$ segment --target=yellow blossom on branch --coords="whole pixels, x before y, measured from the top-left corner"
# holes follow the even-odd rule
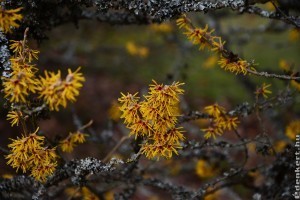
[[[220,55],[218,63],[223,70],[229,71],[236,74],[242,74],[246,75],[248,71],[248,67],[251,65],[247,61],[240,58],[231,53],[224,48],[225,43],[221,37],[215,36],[213,34],[214,30],[209,30],[208,25],[203,28],[198,28],[194,26],[191,22],[186,16],[187,15],[182,15],[177,21],[178,28],[183,28],[187,31],[184,33],[191,42],[195,45],[199,45],[199,49],[202,50],[205,48],[207,48],[216,53]]]
[[[20,138],[12,139],[12,143],[7,146],[10,148],[10,153],[5,158],[8,159],[7,164],[12,166],[14,168],[21,169],[24,173],[29,170],[31,174],[36,180],[44,182],[48,176],[53,173],[57,165],[56,160],[57,156],[55,152],[55,148],[49,149],[51,148],[44,147],[44,141],[45,137],[37,135],[38,128],[35,132],[27,136],[23,136]]]
[[[223,70],[229,71],[233,73],[238,74],[242,73],[242,74],[246,75],[247,73],[248,64],[247,61],[239,59],[235,61],[232,60],[228,58],[224,58],[222,55],[220,59],[218,62],[218,63]]]
[[[255,94],[258,99],[259,96],[263,96],[264,98],[268,98],[268,95],[272,93],[272,91],[268,89],[271,85],[272,84],[267,84],[263,83],[262,86],[256,89]]]
[[[205,139],[214,138],[215,140],[217,135],[221,135],[227,130],[229,131],[237,129],[237,127],[239,123],[238,117],[228,115],[225,110],[225,108],[215,103],[215,104],[204,107],[204,111],[212,117],[210,120],[210,125],[208,128],[200,129],[206,134],[204,135]]]
[[[20,12],[22,8],[21,7],[19,8],[7,10],[3,8],[0,5],[0,31],[2,31],[5,33],[11,32],[11,27],[13,27],[18,28],[19,26],[18,21],[21,21],[23,17],[22,16],[22,15],[18,13]]]
[[[181,28],[188,29],[189,29],[189,24],[187,23],[189,23],[188,19],[184,13],[182,16],[183,17],[178,18],[176,21],[177,26],[181,29]]]
[[[22,65],[23,63],[25,66],[26,62],[27,64],[32,62],[34,59],[37,60],[38,60],[38,56],[39,52],[40,51],[29,48],[27,44],[26,45],[26,40],[21,41],[11,40],[10,41],[11,43],[10,48],[14,53],[15,54],[15,58],[13,60],[17,61],[18,63]]]
[[[122,113],[120,117],[125,119],[125,122],[123,123],[128,124],[138,122],[140,119],[138,112],[140,106],[138,103],[139,97],[137,97],[138,92],[133,95],[128,93],[127,95],[121,93],[122,97],[117,100],[121,103],[120,110]]]
[[[3,78],[3,83],[5,98],[8,98],[10,102],[19,103],[25,103],[27,96],[31,93],[35,93],[37,89],[38,82],[35,76],[37,70],[33,64],[31,64],[33,57],[37,59],[38,51],[30,49],[26,44],[26,40],[21,41],[10,41],[13,43],[9,46],[13,50],[14,54],[10,60],[11,62],[11,68],[12,70],[8,77]],[[25,38],[26,34],[25,30]]]
[[[173,153],[178,154],[177,149],[181,148],[180,142],[184,140],[184,137],[180,128],[181,127],[176,127],[177,119],[179,115],[179,95],[183,94],[184,90],[179,87],[184,83],[175,82],[170,85],[159,84],[153,80],[153,84],[150,84],[148,94],[144,96],[145,100],[141,102],[138,101],[137,93],[133,95],[128,93],[127,95],[121,93],[122,97],[118,99],[121,105],[120,109],[122,113],[121,118],[124,118],[124,122],[130,130],[130,135],[134,135],[136,140],[138,136],[145,138],[145,143],[141,145],[141,153],[150,159],[162,157],[171,158]]]
[[[223,134],[223,130],[222,129],[219,125],[215,124],[207,128],[204,129],[200,129],[206,134],[204,135],[205,139],[208,139],[212,137],[215,139],[216,139],[216,135],[221,135]]]
[[[21,71],[13,71],[10,76],[9,78],[4,78],[3,84],[5,96],[5,98],[9,98],[10,102],[14,102],[18,103],[19,102],[26,102],[26,98],[29,94],[30,92],[34,93],[37,89],[37,85],[38,83],[36,77],[35,79],[35,75],[24,70],[19,70]]]
[[[60,141],[59,146],[63,152],[67,152],[68,153],[72,152],[77,145],[78,144],[84,143],[86,140],[86,136],[87,138],[88,134],[85,134],[79,131],[78,131],[74,133],[69,133],[68,137]]]
[[[35,177],[35,179],[39,181],[44,182],[46,181],[47,177],[53,174],[57,166],[57,163],[55,162],[44,161],[39,165],[35,166],[37,167],[32,168],[31,175],[31,176]]]
[[[215,104],[208,106],[207,105],[204,109],[206,113],[215,117],[219,117],[221,115],[225,113],[225,108],[221,106],[216,103]]]
[[[238,122],[238,117],[231,117],[227,115],[225,115],[225,116],[217,118],[215,120],[225,131],[225,129],[228,130],[233,130],[237,128],[239,121]]]
[[[78,67],[73,73],[69,68],[68,70],[68,74],[64,80],[61,77],[61,72],[56,73],[50,72],[45,71],[45,77],[40,77],[38,90],[40,95],[39,98],[42,98],[49,106],[50,110],[56,110],[58,111],[60,106],[66,107],[68,101],[74,102],[79,94],[79,89],[83,86],[82,84],[85,80],[83,76],[79,71],[80,71],[80,67]]]
[[[181,149],[182,148],[181,145],[172,143],[163,143],[155,142],[153,143],[147,143],[142,145],[141,149],[141,153],[145,155],[148,159],[152,159],[156,158],[159,159],[160,157],[164,157],[168,159],[169,159],[173,156],[173,152],[174,153],[178,155],[178,153],[177,149]]]
[[[7,121],[8,119],[11,123],[11,126],[17,125],[18,127],[19,123],[19,122],[22,116],[22,112],[18,111],[9,111],[7,115]]]

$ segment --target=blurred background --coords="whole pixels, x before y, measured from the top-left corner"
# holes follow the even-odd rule
[[[80,65],[86,80],[76,102],[57,112],[52,112],[48,119],[39,122],[40,130],[53,140],[66,137],[68,133],[76,131],[79,125],[93,120],[93,125],[86,130],[89,135],[88,142],[80,145],[71,153],[62,155],[66,160],[91,156],[102,159],[128,131],[119,119],[117,100],[122,92],[145,94],[150,83],[154,80],[160,83],[169,83],[176,81],[184,82],[185,93],[182,100],[181,110],[184,115],[194,110],[203,111],[203,107],[217,102],[229,110],[245,102],[252,104],[255,100],[254,90],[263,83],[270,84],[273,95],[290,86],[290,82],[251,76],[236,75],[221,69],[217,63],[218,59],[215,54],[207,50],[199,51],[197,46],[191,44],[176,25],[175,20],[165,22],[161,24],[114,26],[93,21],[82,20],[77,28],[72,23],[54,28],[46,34],[50,37],[39,45],[34,41],[30,41],[31,45],[40,50],[39,59],[37,63],[41,75],[43,70],[54,71],[60,70],[66,75],[68,67],[75,70]],[[238,15],[227,10],[206,14],[192,13],[188,15],[197,26],[204,27],[207,23],[210,29],[215,29],[214,34],[222,37],[228,47],[242,57],[257,64],[256,70],[284,74],[284,69],[291,68],[300,71],[300,31],[278,21],[272,21],[248,14]],[[293,104],[269,111],[265,115],[265,125],[275,140],[289,140],[284,135],[287,124],[299,116],[299,105]],[[10,141],[9,138],[15,138],[21,135],[19,127],[11,127],[6,119],[7,109],[1,105],[0,133],[1,135],[0,146],[5,148]],[[199,120],[185,125],[186,137],[198,140],[203,140],[203,133],[199,130],[205,127],[205,122]],[[243,135],[250,138],[256,136],[258,127],[255,116],[241,120],[240,129]],[[174,169],[173,173],[179,173],[178,181],[196,187],[203,181],[200,177],[194,177],[196,160],[190,168],[191,174],[187,177]],[[0,175],[9,174],[15,174],[14,170],[5,164],[4,156],[0,155]],[[116,156],[125,157],[130,154],[131,148],[123,145]],[[249,162],[248,166],[255,165],[261,158],[256,155],[254,160]],[[234,136],[225,133],[222,139],[234,140]],[[295,83],[291,87],[300,89],[300,83]],[[273,9],[271,5],[264,5],[264,9]],[[148,194],[142,194],[138,199],[146,198]],[[169,165],[167,161],[157,165]]]

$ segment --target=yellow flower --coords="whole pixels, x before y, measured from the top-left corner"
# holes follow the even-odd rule
[[[29,94],[30,92],[34,93],[37,89],[37,85],[38,83],[36,78],[35,77],[34,73],[31,73],[25,70],[17,70],[12,72],[9,78],[4,78],[3,85],[4,88],[5,98],[9,98],[10,102],[15,102],[17,103],[22,102],[26,102],[26,98]]]
[[[11,44],[10,43],[10,48],[14,53],[16,58],[15,59],[23,63],[24,64],[26,63],[30,63],[34,60],[32,59],[38,60],[38,56],[39,52],[38,50],[34,50],[28,47],[25,42],[27,41],[20,40],[22,41],[10,40]]]
[[[143,136],[147,141],[141,148],[141,152],[149,159],[164,157],[168,159],[172,157],[173,153],[177,154],[177,149],[181,148],[180,142],[184,140],[184,137],[180,128],[176,128],[177,118],[179,114],[178,108],[179,100],[179,95],[183,93],[183,89],[179,87],[184,83],[175,82],[170,85],[159,84],[154,81],[152,82],[155,83],[150,85],[148,95],[145,95],[145,100],[141,102],[138,102],[139,97],[136,97],[137,93],[133,95],[129,94],[125,95],[121,93],[122,97],[118,99],[121,105],[120,109],[122,113],[121,118],[125,119],[125,123],[130,130],[130,135],[135,135],[135,139],[139,136]]]
[[[33,167],[31,172],[31,176],[33,176],[36,180],[41,182],[45,182],[47,178],[48,177],[53,174],[57,166],[57,163],[55,162],[51,162],[47,161],[49,162],[41,162],[41,164]]]
[[[76,133],[72,133],[71,136],[71,138],[72,142],[82,144],[80,143],[84,143],[86,141],[86,137],[89,135],[87,134],[82,133],[78,131]]]
[[[10,148],[10,153],[5,158],[8,159],[7,164],[12,166],[13,168],[22,169],[23,173],[30,169],[32,175],[36,180],[44,182],[48,176],[52,174],[57,166],[56,161],[57,156],[55,152],[55,148],[50,149],[43,147],[44,143],[44,136],[39,136],[36,134],[38,129],[34,132],[27,136],[23,136],[14,140],[13,138],[12,143],[7,146]]]
[[[19,122],[22,117],[22,113],[19,111],[9,111],[7,115],[7,120],[11,121],[10,124],[11,122],[11,126],[17,125],[18,127],[19,123]]]
[[[158,161],[160,157],[165,157],[166,159],[170,159],[174,153],[178,155],[178,153],[177,149],[181,149],[182,147],[178,144],[169,144],[167,143],[163,144],[158,142],[154,142],[153,144],[146,143],[142,145],[141,149],[141,153],[145,155],[148,159],[152,159],[157,158]]]
[[[133,104],[132,103],[129,107],[122,110],[121,110],[123,113],[120,118],[124,118],[125,119],[124,123],[127,124],[137,123],[137,122],[141,120],[139,115],[139,111],[140,105],[137,103]]]
[[[174,82],[170,85],[157,84],[153,79],[153,84],[150,85],[149,90],[149,95],[145,96],[147,102],[146,106],[149,105],[148,107],[157,108],[160,115],[161,116],[176,116],[179,100],[179,94],[183,94],[184,90],[179,87],[184,83]]]
[[[75,146],[75,143],[70,139],[72,138],[67,138],[65,139],[61,141],[60,140],[59,146],[63,152],[65,152],[69,153],[73,151]]]
[[[161,140],[163,141],[167,141],[173,144],[180,144],[181,141],[184,141],[185,138],[183,134],[181,133],[184,131],[181,131],[182,127],[178,127],[177,129],[176,127],[169,130],[169,131],[161,136],[162,138]]]
[[[206,25],[205,28],[201,29],[202,28],[187,29],[187,32],[183,33],[186,34],[188,38],[193,44],[198,45],[199,43],[200,47],[199,49],[202,50],[206,47],[210,47],[211,45],[210,41],[213,40],[214,37],[210,35],[214,32],[214,30],[208,31],[208,25]]]
[[[17,55],[21,55],[23,50],[23,41],[10,40],[11,44],[10,43],[10,48],[13,52],[14,53]]]
[[[296,140],[296,135],[300,134],[300,120],[295,120],[291,122],[290,122],[286,128],[286,133],[285,131],[286,136],[292,140]]]
[[[74,98],[79,95],[79,89],[83,86],[82,84],[85,80],[82,73],[78,71],[80,71],[81,67],[78,67],[73,73],[70,68],[69,70],[68,68],[68,74],[64,82],[63,83],[63,87],[62,96],[68,100],[72,101],[73,103],[76,99]]]
[[[39,88],[38,86],[39,94],[40,94],[39,98],[43,98],[43,99],[49,106],[50,110],[59,110],[59,106],[61,106],[66,107],[68,101],[74,102],[79,94],[79,89],[83,86],[82,84],[85,80],[82,74],[83,73],[79,73],[80,67],[74,72],[72,72],[69,68],[68,70],[68,74],[65,80],[61,80],[61,72],[56,73],[50,72],[45,71],[45,79],[44,77],[40,77]]]
[[[139,136],[149,135],[152,128],[151,127],[149,123],[148,125],[148,122],[141,119],[139,121],[135,122],[130,125],[128,125],[128,128],[131,130],[130,135],[135,135],[135,139]]]
[[[223,129],[232,130],[236,129],[238,125],[237,126],[238,122],[239,124],[238,117],[233,117],[226,116],[218,118],[217,117],[216,121]]]
[[[223,129],[221,128],[222,127],[216,124],[213,125],[207,128],[203,129],[200,130],[202,131],[206,134],[204,135],[205,139],[208,139],[212,137],[215,139],[216,139],[216,135],[222,135],[223,133]]]
[[[139,98],[138,96],[137,98],[137,94],[139,93],[135,93],[134,95],[127,93],[127,95],[126,95],[122,93],[121,92],[122,97],[117,100],[123,105],[120,108],[121,112],[122,111],[127,109],[127,107],[134,105],[138,102]]]
[[[181,17],[176,20],[176,23],[179,28],[183,28],[187,29],[188,27],[188,21],[189,23],[188,19],[187,19],[185,14],[184,13]]]
[[[73,151],[77,144],[80,144],[85,142],[88,135],[89,134],[80,133],[82,132],[78,131],[74,133],[69,133],[68,137],[64,139],[59,142],[59,145],[62,151],[65,152],[69,153]]]
[[[222,56],[221,55],[220,61],[219,59],[218,63],[222,69],[226,70],[236,74],[240,74],[241,73],[245,75],[247,74],[247,71],[248,65],[247,61],[241,59],[235,60],[237,61],[231,60],[229,59]]]
[[[38,56],[39,52],[38,50],[34,50],[32,49],[26,48],[24,52],[25,56],[25,57],[30,64],[33,60],[33,59],[38,60]]]
[[[223,52],[224,50],[224,46],[226,42],[221,40],[223,39],[220,37],[213,36],[212,39],[212,44],[211,51],[219,53],[219,52]]]
[[[47,105],[48,104],[50,108],[50,110],[59,110],[59,106],[60,104],[64,104],[65,106],[65,100],[62,100],[63,98],[60,94],[63,88],[62,87],[61,74],[59,70],[57,74],[50,72],[44,71],[45,77],[40,77],[39,82],[39,88],[38,88],[40,96],[38,97],[43,99]]]
[[[195,169],[196,170],[196,174],[201,178],[208,178],[212,177],[216,175],[216,171],[212,165],[210,164],[205,160],[203,159],[201,159],[197,161]]]
[[[262,86],[256,89],[255,93],[257,97],[261,95],[265,98],[269,98],[268,97],[267,95],[272,93],[272,91],[268,89],[271,85],[272,84],[267,84],[263,83]]]
[[[207,106],[204,108],[205,112],[212,116],[217,118],[218,117],[225,114],[225,108],[221,106],[219,106],[216,102],[215,104],[208,106]]]
[[[17,21],[21,21],[23,17],[21,16],[23,15],[19,14],[20,10],[22,9],[21,7],[16,9],[6,10],[0,7],[0,30],[4,32],[5,33],[11,32],[11,27],[19,28],[19,23],[18,25]]]

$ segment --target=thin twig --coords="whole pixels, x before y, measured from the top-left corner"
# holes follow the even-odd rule
[[[271,74],[267,72],[260,72],[247,68],[247,72],[249,72],[251,74],[258,76],[262,76],[268,78],[275,78],[283,80],[300,80],[300,77],[291,76],[285,75],[275,74]]]
[[[0,151],[5,154],[9,154],[9,150],[5,148],[0,146]]]
[[[243,146],[244,147],[245,159],[242,165],[242,168],[245,166],[248,160],[249,156],[248,151],[248,149],[245,143]],[[235,130],[234,128],[234,131],[238,138],[241,142],[244,142],[245,140],[239,133],[236,128]]]
[[[131,137],[127,136],[123,136],[121,139],[116,145],[106,156],[103,160],[103,162],[107,162],[108,160],[115,152],[123,143],[124,142]]]
[[[87,128],[92,125],[93,121],[94,120],[90,120],[89,122],[78,129],[78,131],[81,131]]]

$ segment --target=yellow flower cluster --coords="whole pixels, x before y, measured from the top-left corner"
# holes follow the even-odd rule
[[[53,174],[57,165],[56,160],[57,156],[55,152],[55,148],[49,149],[51,148],[44,147],[44,142],[45,136],[39,136],[36,134],[38,129],[34,132],[27,136],[23,136],[20,138],[12,139],[12,143],[7,146],[10,148],[10,154],[6,156],[8,160],[7,164],[12,166],[13,168],[22,169],[24,174],[27,170],[31,171],[31,176],[33,176],[36,180],[44,182],[49,175]]]
[[[235,130],[237,127],[238,122],[239,124],[238,117],[232,117],[226,114],[225,108],[224,108],[216,103],[215,104],[208,106],[207,105],[204,109],[207,114],[208,114],[212,117],[211,122],[209,127],[204,129],[200,129],[205,133],[204,137],[207,139],[212,137],[215,139],[216,139],[216,135],[221,135],[227,130]]]
[[[3,83],[5,98],[9,98],[10,102],[18,103],[22,102],[22,103],[26,102],[26,97],[31,93],[35,93],[37,89],[38,81],[35,76],[37,70],[32,63],[33,59],[37,59],[38,51],[30,49],[26,44],[26,41],[11,41],[12,43],[10,47],[14,53],[14,56],[10,59],[12,72],[10,73],[9,77],[3,77]]]
[[[7,10],[3,9],[0,5],[0,31],[1,31],[5,33],[11,32],[11,27],[19,28],[19,23],[18,25],[17,21],[21,21],[23,17],[22,17],[21,13],[20,15],[19,13],[22,8],[13,9],[9,10]]]
[[[285,135],[286,133],[286,136],[292,140],[296,140],[296,135],[299,135],[300,133],[300,120],[293,120],[295,121],[291,121],[286,128]]]
[[[60,142],[60,147],[63,152],[72,152],[74,148],[78,144],[84,143],[86,141],[86,137],[89,135],[83,133],[79,131],[78,131],[74,133],[69,133],[68,137],[61,141]]]
[[[121,104],[120,109],[122,113],[121,118],[124,118],[124,122],[130,130],[130,135],[135,135],[135,139],[139,136],[147,139],[141,148],[141,153],[150,159],[162,157],[171,158],[173,153],[177,154],[177,149],[181,148],[180,142],[184,140],[184,137],[180,128],[176,127],[177,119],[179,112],[179,95],[185,91],[179,87],[184,83],[175,82],[170,85],[157,84],[154,80],[152,85],[150,85],[148,95],[145,95],[145,100],[140,102],[137,93],[133,95],[128,93],[127,95],[123,94],[121,98],[118,99]]]
[[[74,102],[76,99],[75,97],[79,95],[79,89],[83,86],[82,84],[85,80],[85,79],[80,71],[80,67],[78,67],[76,71],[72,72],[69,68],[68,70],[68,74],[64,80],[63,81],[61,77],[61,73],[59,70],[57,73],[45,71],[45,77],[40,77],[39,86],[38,91],[39,89],[40,96],[38,97],[43,98],[43,99],[49,106],[50,110],[54,110],[54,109],[58,111],[60,106],[66,107],[68,101]]]
[[[82,86],[82,84],[85,80],[83,76],[79,71],[80,67],[75,71],[73,72],[68,68],[68,74],[64,80],[61,79],[61,75],[60,70],[57,74],[53,72],[49,72],[45,71],[45,77],[36,78],[36,73],[38,70],[32,62],[38,59],[38,55],[39,51],[31,49],[27,46],[25,39],[22,41],[13,41],[10,47],[14,53],[14,56],[10,59],[12,71],[8,77],[3,77],[3,83],[5,98],[8,98],[10,102],[15,103],[24,103],[27,101],[27,97],[31,94],[36,94],[43,99],[45,103],[49,106],[50,110],[59,110],[59,106],[66,107],[68,101],[74,102],[79,94],[79,90]],[[26,39],[26,31],[25,33],[25,37]]]
[[[141,46],[136,45],[134,42],[127,42],[126,45],[126,49],[129,54],[134,56],[138,56],[143,58],[147,57],[149,53],[149,49],[147,47]]]
[[[246,75],[247,73],[247,69],[249,65],[246,61],[234,55],[228,54],[224,47],[225,43],[221,38],[222,37],[214,36],[211,34],[215,31],[213,30],[209,30],[207,24],[204,29],[194,27],[189,19],[184,15],[176,21],[179,28],[182,28],[186,30],[184,33],[191,42],[195,45],[199,45],[199,49],[202,50],[206,48],[210,49],[210,50],[219,54],[220,55],[218,63],[223,70],[229,71],[236,74],[241,74],[239,73]]]

